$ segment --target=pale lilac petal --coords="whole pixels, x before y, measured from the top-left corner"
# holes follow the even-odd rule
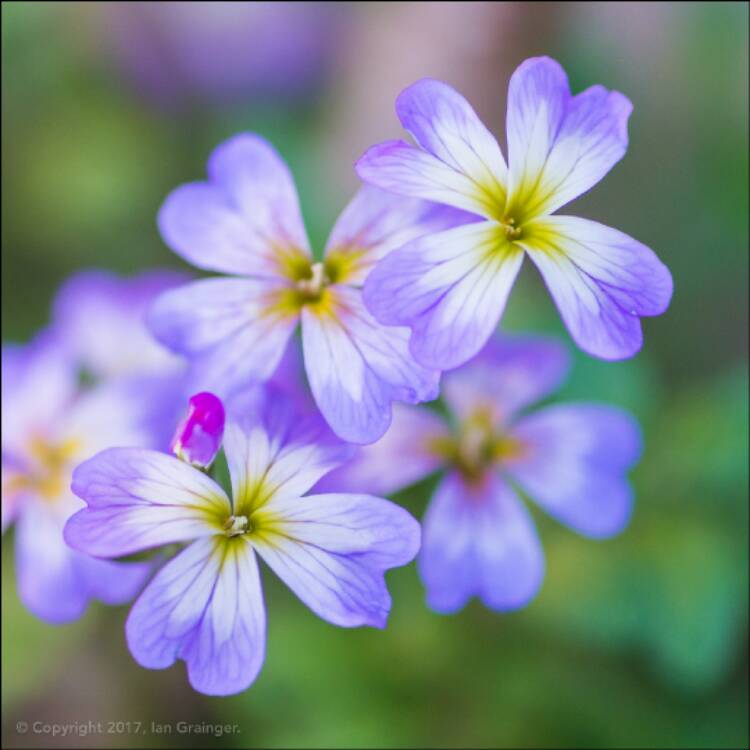
[[[504,204],[507,173],[506,163],[496,139],[484,125],[464,97],[446,83],[432,79],[423,79],[405,89],[397,98],[396,110],[403,126],[415,139],[420,146],[451,168],[467,176],[496,200],[499,208]]]
[[[357,174],[364,182],[387,191],[404,196],[442,203],[478,215],[494,219],[497,215],[497,200],[495,196],[491,196],[468,176],[455,170],[431,154],[403,141],[388,141],[369,148],[356,164]]]
[[[77,371],[74,363],[57,336],[48,330],[41,333],[28,345],[2,345],[2,445],[4,451],[13,450],[23,454],[29,439],[32,435],[44,432],[52,421],[61,416],[73,398],[77,387]]]
[[[349,458],[354,448],[335,438],[318,415],[297,414],[292,403],[286,402],[272,389],[264,389],[246,401],[247,406],[241,418],[231,415],[225,431],[224,448],[232,484],[235,513],[248,515],[272,495],[277,498],[298,497],[304,494],[323,476]],[[253,399],[258,409],[250,407]],[[264,493],[256,492],[262,485]]]
[[[212,391],[224,398],[237,387],[270,378],[277,366],[298,320],[297,314],[291,314],[279,304],[287,286],[268,280],[210,278],[191,283],[161,296],[152,307],[148,316],[148,324],[154,335],[168,347],[193,359],[193,386]]]
[[[309,248],[293,180],[288,168],[273,147],[261,137],[253,134],[240,134],[221,145],[213,152],[208,165],[210,182],[184,185],[171,193],[160,210],[158,220],[160,231],[165,241],[176,253],[195,266],[207,270],[252,276],[277,277],[283,266],[284,257],[291,253],[309,257]]]
[[[536,595],[544,575],[543,552],[531,517],[510,487],[498,476],[489,473],[480,483],[466,483],[458,473],[451,473],[442,481],[430,503],[423,524],[423,544],[418,560],[419,572],[426,588],[428,605],[437,612],[449,613],[461,609],[472,596],[478,596],[488,607],[501,611],[515,609],[525,605]]]
[[[397,195],[366,185],[360,188],[336,221],[326,246],[326,259],[329,264],[334,263],[343,269],[342,278],[337,278],[336,282],[351,285],[361,285],[372,267],[389,252],[422,235],[478,220],[477,216],[443,205]]]
[[[562,384],[570,368],[570,358],[565,348],[553,338],[495,335],[475,358],[463,367],[445,374],[443,382],[442,394],[453,413],[462,421],[480,412],[488,415],[495,426],[499,427],[525,407],[548,396]]]
[[[439,371],[427,369],[415,362],[409,351],[409,330],[404,327],[387,327],[378,323],[364,306],[361,291],[339,285],[328,289],[332,310],[319,312],[306,307],[302,313],[303,348],[309,383],[316,402],[327,422],[339,437],[352,443],[371,443],[380,438],[387,430],[391,420],[391,405],[394,400],[412,403],[432,400],[438,396]]]
[[[89,558],[66,545],[63,536],[64,516],[37,502],[29,502],[18,518],[15,537],[16,569],[20,599],[33,614],[49,622],[60,623],[73,621],[82,615],[91,599],[95,598],[110,604],[120,604],[130,600],[138,592],[152,568],[151,563],[113,563]]]
[[[672,296],[672,279],[669,271],[649,248],[619,231],[585,219],[563,216],[555,216],[531,221],[520,242],[542,274],[569,332],[580,348],[593,356],[613,360],[634,356],[642,345],[640,316],[658,315],[666,310]]]
[[[385,570],[410,563],[419,549],[420,525],[402,508],[386,500],[366,495],[344,495],[332,494],[303,497],[272,498],[266,511],[274,520],[272,527],[252,541],[258,552],[275,572],[313,612],[329,622],[344,627],[367,625],[381,628],[385,626],[391,603],[384,579]]]
[[[620,93],[596,85],[573,97],[570,92],[567,76],[561,66],[551,58],[540,57],[527,60],[518,67],[510,81],[507,114],[507,129],[509,154],[508,201],[507,212],[519,220],[550,213],[591,188],[624,156],[628,146],[627,123],[633,105]]]
[[[449,437],[449,430],[443,419],[436,413],[428,409],[394,403],[392,423],[382,438],[373,444],[359,447],[353,458],[324,477],[315,487],[314,492],[371,492],[380,495],[389,495],[423,479],[437,470],[443,462],[434,446],[439,440]]]
[[[190,683],[196,691],[211,695],[227,695],[243,691],[255,680],[263,663],[265,652],[265,612],[257,563],[251,546],[244,537],[229,540],[223,537],[197,540],[162,568],[134,605],[126,623],[126,636],[131,653],[137,662],[146,668],[161,669],[171,666],[178,658],[186,661]]]
[[[94,556],[113,558],[168,544],[187,541],[216,533],[222,521],[231,515],[231,503],[221,487],[205,474],[174,457],[154,451],[134,448],[112,448],[100,453],[77,467],[73,475],[72,490],[89,505],[74,515],[65,526],[65,540],[74,548]]]
[[[478,353],[498,324],[523,258],[522,251],[509,244],[497,226],[489,221],[459,227],[418,239],[391,253],[370,273],[364,288],[364,302],[375,318],[386,325],[409,325],[412,329],[410,348],[413,355],[423,366],[439,369],[449,369],[459,366]]]
[[[77,364],[95,377],[106,378],[127,375],[174,373],[185,364],[153,339],[145,324],[146,311],[159,294],[189,280],[189,276],[180,272],[164,270],[148,271],[132,277],[121,277],[104,270],[86,270],[70,277],[59,290],[54,300],[53,317],[66,345]]]
[[[606,537],[619,533],[628,523],[632,508],[633,494],[625,473],[638,459],[642,448],[639,427],[630,415],[614,407],[595,404],[566,404],[545,408],[519,421],[511,433],[523,445],[523,452],[505,467],[530,497],[555,518],[582,534],[593,537]]]

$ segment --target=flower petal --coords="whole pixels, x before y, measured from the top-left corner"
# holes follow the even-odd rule
[[[497,216],[496,201],[466,175],[456,171],[433,155],[403,141],[388,141],[369,148],[356,164],[356,171],[361,180],[376,187],[404,196],[442,203],[475,214],[491,218]]]
[[[273,529],[253,541],[259,553],[274,571],[312,611],[325,620],[343,627],[369,625],[383,628],[392,603],[384,581],[384,570],[408,564],[418,552],[420,535],[419,524],[405,510],[386,500],[366,495],[329,494],[304,497],[273,498],[266,509],[276,520]]]
[[[230,407],[230,418],[225,429],[224,448],[230,473],[234,499],[234,513],[249,514],[252,510],[266,503],[270,497],[299,497],[307,491],[324,475],[347,460],[354,448],[336,439],[318,415],[297,414],[294,403],[285,400],[274,389],[266,388],[244,399],[244,408]]]
[[[519,421],[512,433],[525,447],[524,453],[506,466],[509,473],[536,502],[555,518],[582,534],[593,537],[606,537],[619,533],[628,523],[632,507],[632,490],[625,475],[627,471],[638,459],[641,449],[640,431],[634,419],[624,411],[609,406],[582,403],[547,407]]]
[[[216,538],[202,539],[193,543],[162,568],[134,605],[126,623],[126,635],[130,650],[137,662],[147,668],[162,669],[172,665],[178,658],[186,661],[190,683],[195,690],[208,695],[227,695],[243,691],[255,680],[263,663],[265,652],[265,612],[257,563],[253,550],[243,536],[236,539]]]
[[[326,246],[326,261],[338,271],[336,282],[360,286],[372,267],[388,253],[419,236],[477,220],[477,216],[443,205],[397,195],[366,185],[360,188],[336,221]]]
[[[432,447],[436,441],[449,435],[448,427],[439,415],[428,409],[394,403],[392,423],[383,437],[373,444],[359,447],[353,458],[324,477],[315,487],[315,492],[372,492],[381,495],[389,495],[423,479],[438,469],[443,461]]]
[[[439,371],[426,369],[413,360],[408,348],[409,332],[406,328],[381,326],[364,307],[360,290],[340,286],[329,288],[332,310],[319,312],[309,308],[304,309],[302,315],[303,348],[308,379],[316,402],[327,422],[339,437],[352,443],[371,443],[380,438],[387,430],[391,420],[391,403],[396,400],[411,403],[433,400],[438,394]]]
[[[483,222],[459,227],[418,239],[391,253],[370,273],[364,288],[364,302],[375,318],[386,325],[409,325],[412,329],[410,348],[416,360],[426,367],[438,369],[451,369],[464,363],[478,352],[497,326],[523,258],[522,251],[506,241],[499,227],[493,222]]]
[[[231,504],[221,487],[203,473],[174,457],[154,451],[134,448],[111,448],[100,453],[77,467],[73,475],[72,490],[89,505],[74,515],[65,526],[65,540],[73,547],[90,555],[107,558],[119,557],[162,545],[186,541],[216,533],[218,519],[226,519],[231,513]]]
[[[108,604],[121,604],[130,600],[137,594],[153,567],[151,563],[117,563],[90,558],[66,545],[63,536],[64,515],[50,510],[49,506],[29,500],[18,519],[15,538],[16,569],[19,595],[25,606],[34,614],[47,622],[60,623],[73,621],[82,615],[91,599],[96,598]]]
[[[498,427],[505,423],[523,408],[549,395],[561,385],[570,368],[570,359],[566,350],[556,339],[542,337],[512,336],[494,335],[476,358],[465,366],[444,375],[443,395],[452,412],[462,421],[481,411],[491,416],[493,424]]]
[[[210,390],[225,398],[238,387],[270,378],[279,363],[298,319],[297,313],[284,307],[282,300],[288,286],[267,280],[210,278],[194,282],[160,296],[149,312],[148,324],[155,337],[170,348],[194,359],[194,387]]]
[[[571,96],[567,77],[561,66],[551,58],[539,57],[527,60],[514,72],[509,85],[507,127],[509,156],[508,199],[507,213],[514,216],[518,222],[540,215],[548,214],[585,192],[598,182],[625,154],[628,145],[627,122],[632,109],[630,101],[621,93],[594,86],[575,96]]]
[[[444,478],[431,501],[423,522],[423,544],[418,560],[419,572],[426,588],[428,605],[436,611],[444,613],[454,612],[462,608],[473,595],[479,596],[488,608],[504,611],[524,606],[535,596],[542,582],[544,571],[543,552],[531,517],[510,487],[498,476],[489,473],[480,484],[467,484],[458,473],[451,473]]]
[[[264,139],[254,134],[245,133],[235,136],[217,148],[210,157],[208,168],[210,183],[194,183],[182,186],[169,195],[159,212],[158,223],[162,236],[171,249],[190,263],[205,270],[253,276],[277,277],[288,254],[310,257],[309,246],[292,177],[286,165],[273,147]]]
[[[657,315],[665,311],[672,296],[672,279],[669,271],[649,248],[617,230],[577,217],[555,216],[535,220],[529,223],[520,242],[540,270],[571,335],[581,349],[594,356],[614,360],[633,356],[642,346],[642,335],[639,317]]]
[[[175,373],[185,364],[165,348],[154,341],[145,324],[146,310],[161,292],[174,288],[189,280],[189,276],[180,272],[165,270],[148,271],[128,279],[103,270],[88,270],[72,275],[63,285],[55,297],[53,312],[54,319],[77,363],[91,374],[99,378],[133,375]]]

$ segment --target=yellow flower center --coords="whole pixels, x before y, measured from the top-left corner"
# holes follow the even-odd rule
[[[29,441],[28,450],[32,465],[28,471],[12,478],[7,487],[8,492],[19,491],[28,491],[33,492],[49,501],[55,500],[61,496],[67,488],[70,480],[70,471],[73,460],[81,451],[81,443],[78,439],[70,438],[53,443],[36,436]]]

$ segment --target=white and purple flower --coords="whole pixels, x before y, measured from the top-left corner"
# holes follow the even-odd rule
[[[641,317],[663,314],[672,296],[672,275],[649,248],[615,229],[581,218],[551,214],[592,187],[624,156],[628,145],[627,122],[633,106],[623,94],[596,85],[573,97],[563,68],[555,61],[542,56],[524,61],[510,80],[507,114],[508,165],[497,142],[461,95],[444,83],[426,78],[403,91],[396,103],[397,114],[418,145],[393,140],[370,148],[356,165],[363,181],[398,194],[439,202],[474,213],[485,220],[420,237],[388,255],[369,275],[364,291],[365,303],[376,319],[385,324],[411,327],[411,352],[427,368],[451,369],[473,358],[495,330],[525,254],[537,265],[573,339],[581,349],[598,358],[614,360],[631,357],[642,347]]]
[[[150,563],[122,563],[96,560],[69,548],[63,540],[63,527],[68,518],[84,504],[70,492],[71,475],[76,464],[108,446],[118,444],[151,445],[151,436],[143,429],[146,421],[142,406],[127,383],[101,384],[84,393],[78,386],[77,368],[69,353],[56,336],[45,331],[27,346],[3,346],[2,355],[2,528],[15,524],[16,573],[19,595],[25,606],[38,617],[53,623],[67,622],[79,618],[92,598],[111,604],[120,604],[130,600],[139,590],[152,567]]]
[[[456,612],[474,595],[494,610],[520,608],[536,595],[544,574],[543,552],[532,520],[513,487],[518,487],[553,517],[586,537],[603,538],[619,533],[629,522],[633,493],[625,475],[639,457],[641,446],[640,432],[633,418],[619,408],[593,403],[575,403],[546,406],[529,415],[520,414],[525,407],[549,395],[560,385],[569,367],[566,351],[555,342],[541,338],[493,338],[479,356],[467,366],[444,376],[443,395],[454,419],[449,423],[432,410],[399,405],[394,411],[393,425],[384,438],[374,445],[359,448],[354,459],[321,482],[319,492],[335,488],[356,491],[363,485],[380,494],[390,494],[441,469],[447,470],[431,501],[423,523],[423,541],[418,563],[430,606],[438,612]]]
[[[175,457],[148,450],[115,448],[102,452],[76,469],[72,488],[89,505],[69,521],[64,534],[73,548],[97,557],[114,558],[166,545],[187,544],[155,576],[132,608],[125,630],[133,657],[144,667],[162,669],[181,659],[186,662],[191,686],[206,694],[223,695],[244,691],[256,678],[264,661],[266,621],[256,552],[309,608],[322,618],[341,627],[369,626],[384,627],[391,604],[383,572],[412,561],[419,547],[420,525],[404,510],[386,500],[363,494],[305,494],[322,476],[348,458],[352,448],[335,439],[318,418],[299,419],[277,395],[264,394],[239,410],[230,409],[223,442],[232,484],[232,498],[208,475]],[[234,414],[253,415],[234,419]]]
[[[371,188],[361,189],[335,223],[321,263],[313,261],[292,176],[279,155],[267,141],[254,134],[240,134],[217,148],[208,160],[209,181],[183,185],[168,197],[159,214],[159,226],[166,243],[179,255],[199,268],[235,276],[200,280],[164,294],[153,306],[148,323],[159,341],[187,357],[201,375],[200,386],[225,398],[250,384],[267,380],[276,368],[295,328],[301,322],[305,366],[312,393],[322,414],[339,438],[358,443],[374,442],[389,428],[392,400],[415,403],[436,398],[440,372],[415,364],[408,351],[408,328],[380,326],[363,305],[361,288],[372,266],[391,250],[424,233],[466,221],[465,213],[414,199],[405,199]]]

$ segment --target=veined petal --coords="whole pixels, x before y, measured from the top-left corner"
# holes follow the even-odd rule
[[[132,448],[111,448],[100,453],[77,467],[73,475],[72,490],[89,505],[74,515],[65,526],[65,540],[74,548],[96,557],[113,558],[172,543],[181,542],[215,534],[221,530],[221,522],[231,515],[231,504],[219,485],[200,471],[172,456],[148,450]]]
[[[531,498],[555,518],[582,534],[593,537],[607,537],[620,532],[628,523],[632,508],[633,494],[625,473],[638,460],[641,450],[640,430],[634,419],[624,411],[609,406],[582,403],[550,406],[521,419],[511,432],[525,449],[505,467]]]
[[[477,220],[477,216],[447,206],[413,198],[407,198],[367,185],[360,188],[336,221],[326,246],[325,254],[327,274],[334,282],[361,286],[372,267],[388,253],[419,236]]]
[[[297,414],[285,403],[268,403],[261,413],[247,412],[244,418],[229,420],[225,431],[224,446],[230,473],[234,498],[234,513],[248,515],[266,504],[271,497],[299,497],[312,487],[321,477],[345,461],[350,456],[353,449],[335,438],[318,417]],[[269,390],[266,398],[267,402],[275,398]]]
[[[364,288],[364,302],[375,318],[386,325],[406,325],[412,328],[410,349],[416,360],[426,367],[438,369],[451,369],[464,363],[478,352],[497,326],[523,258],[523,252],[507,241],[500,227],[492,221],[458,227],[418,239],[389,254],[370,274]]]
[[[438,393],[439,371],[426,369],[413,360],[409,352],[409,330],[402,327],[389,327],[379,324],[365,308],[360,290],[343,286],[329,287],[330,309],[317,311],[306,306],[302,313],[303,348],[308,379],[316,402],[326,420],[337,435],[348,442],[371,443],[380,438],[388,428],[391,420],[391,403],[395,400],[415,403],[436,398]]]
[[[195,690],[210,695],[227,695],[243,691],[255,680],[263,663],[265,652],[265,612],[257,563],[251,546],[243,536],[230,540],[221,537],[197,540],[162,568],[134,605],[126,623],[126,635],[130,650],[137,662],[147,668],[162,669],[172,665],[178,658],[186,661],[190,683]]]
[[[519,222],[552,212],[586,191],[599,181],[625,154],[628,144],[627,121],[632,110],[631,102],[621,93],[594,86],[573,97],[564,70],[557,62],[545,57],[527,59],[514,73],[510,81],[507,114],[509,164],[507,213]]]
[[[449,613],[461,609],[473,595],[479,596],[489,608],[504,611],[524,606],[536,595],[544,575],[543,552],[531,517],[510,487],[498,476],[489,473],[479,484],[468,484],[456,473],[451,473],[442,481],[430,503],[423,524],[423,544],[418,560],[419,572],[426,588],[428,605],[437,612]]]
[[[235,136],[217,148],[210,157],[208,168],[210,182],[184,185],[172,192],[160,210],[158,220],[160,231],[166,243],[179,255],[201,269],[252,276],[277,277],[294,257],[310,258],[309,246],[292,177],[286,165],[272,146],[260,136],[247,133]]]
[[[259,553],[274,571],[312,611],[325,620],[344,627],[367,625],[381,628],[385,626],[391,602],[384,579],[386,569],[408,564],[418,552],[420,535],[419,524],[405,510],[386,500],[366,495],[311,495],[303,498],[274,498],[267,508],[278,520],[273,531],[253,540]]]
[[[562,383],[570,368],[570,359],[566,350],[556,339],[537,337],[494,335],[476,358],[465,366],[444,375],[443,395],[451,410],[460,420],[465,420],[480,412],[488,415],[496,427],[504,424],[520,410],[554,392]]]
[[[90,558],[66,545],[63,536],[64,515],[49,510],[44,504],[29,500],[17,523],[15,541],[16,567],[19,596],[26,607],[34,614],[47,622],[60,623],[73,621],[82,615],[91,599],[95,598],[112,605],[126,603],[137,594],[153,567],[151,563],[118,563]]]
[[[268,280],[211,278],[194,282],[160,296],[149,311],[148,324],[155,337],[170,348],[194,359],[195,385],[225,397],[238,387],[270,378],[277,366],[298,320],[298,312],[284,303],[289,288],[285,284]]]
[[[397,98],[396,110],[403,126],[415,139],[421,147],[458,172],[467,176],[497,202],[499,208],[504,204],[507,169],[502,153],[496,139],[483,124],[467,100],[449,85],[435,79],[423,79],[405,89]]]
[[[370,147],[355,165],[358,176],[366,183],[400,195],[441,203],[489,218],[496,218],[498,214],[497,200],[465,174],[457,171],[426,151],[402,141],[389,141]]]
[[[389,495],[425,478],[441,467],[442,460],[432,447],[436,442],[449,436],[448,427],[440,416],[428,409],[394,403],[391,424],[384,436],[373,444],[359,447],[353,458],[323,478],[315,487],[315,492],[373,492],[379,495]]]
[[[643,344],[639,317],[657,315],[665,311],[672,296],[672,279],[669,271],[649,248],[619,231],[591,221],[574,217],[554,216],[537,219],[527,224],[520,242],[539,269],[569,331],[579,347],[591,355],[605,359],[622,359],[634,355]]]

